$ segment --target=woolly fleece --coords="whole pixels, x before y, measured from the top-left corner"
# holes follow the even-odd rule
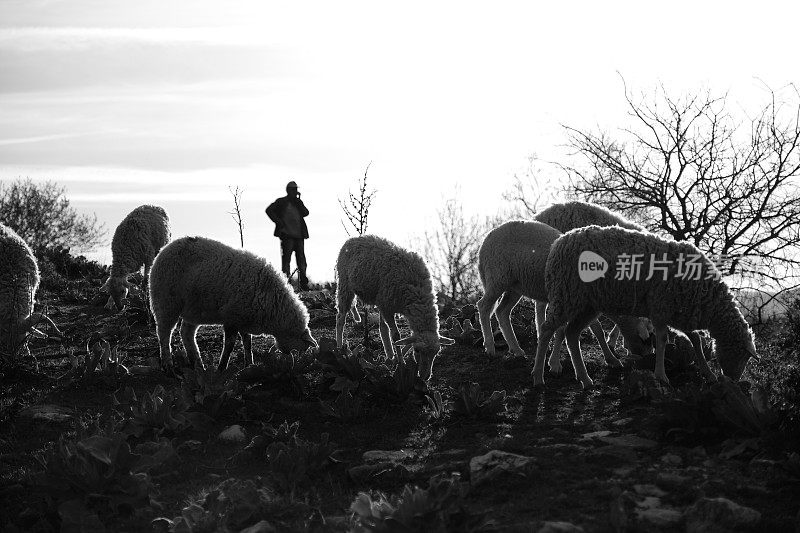
[[[645,231],[642,226],[600,205],[587,202],[573,201],[553,204],[536,214],[534,220],[544,223],[564,233],[579,228],[591,225],[604,226],[618,226],[632,230]]]
[[[159,251],[169,242],[171,235],[170,222],[166,212],[161,206],[143,205],[134,209],[120,222],[115,231],[112,241],[112,262],[107,289],[120,309],[122,300],[128,292],[126,283],[128,275],[137,272],[144,266],[145,284],[154,260]]]
[[[549,329],[554,329],[578,317],[595,312],[614,314],[630,314],[649,317],[655,326],[668,325],[686,332],[707,328],[716,343],[718,359],[724,374],[739,380],[749,357],[755,353],[752,332],[737,306],[729,289],[723,281],[715,279],[705,279],[707,273],[717,273],[716,267],[691,243],[666,240],[653,234],[616,227],[589,226],[567,232],[554,242],[546,264],[545,279],[550,305],[545,325]],[[579,255],[585,251],[591,251],[602,257],[610,267],[605,276],[588,283],[581,281],[578,271]],[[638,280],[615,280],[615,271],[618,255],[623,254],[640,254],[643,259],[642,274]],[[699,256],[702,267],[702,280],[684,279],[676,276],[678,259],[681,253],[684,257]],[[669,273],[665,281],[658,272],[651,280],[646,280],[651,255],[661,260],[664,254],[669,261]]]
[[[428,373],[440,348],[438,315],[431,277],[425,262],[417,253],[404,249],[385,239],[372,235],[364,235],[348,239],[343,245],[337,259],[337,345],[342,345],[342,331],[347,312],[353,307],[354,297],[358,296],[364,303],[377,305],[392,332],[397,335],[394,313],[404,314],[414,335],[418,340],[414,347],[421,349],[420,374]],[[385,324],[381,324],[381,333],[387,357],[394,357],[394,352],[391,344],[399,339],[387,340]],[[357,310],[353,315],[357,320]]]
[[[275,337],[279,347],[284,353],[296,348],[304,351],[309,343],[302,339],[310,337],[308,311],[290,286],[285,276],[279,273],[263,258],[244,250],[233,248],[214,240],[201,237],[182,237],[165,246],[156,258],[151,271],[150,292],[152,310],[156,321],[158,337],[162,347],[161,358],[163,366],[170,366],[169,339],[179,317],[187,324],[220,324],[230,327],[244,336],[248,334],[270,334]],[[191,339],[183,339],[185,345],[193,340],[193,334]]]
[[[24,338],[28,329],[21,326],[20,322],[30,317],[33,311],[35,294],[40,282],[40,277],[37,262],[31,249],[23,239],[9,227],[0,223],[0,350],[7,350],[12,354]],[[9,338],[13,332],[15,338]]]

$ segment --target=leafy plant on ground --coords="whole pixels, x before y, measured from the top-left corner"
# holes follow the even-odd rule
[[[335,444],[331,443],[327,433],[321,434],[319,443],[299,438],[299,421],[291,424],[285,422],[276,428],[267,424],[262,424],[262,434],[254,437],[246,447],[231,458],[232,463],[242,464],[265,460],[271,473],[271,478],[280,490],[294,492],[296,487],[321,470],[333,461],[332,456],[336,450]]]
[[[174,391],[166,391],[163,386],[159,385],[150,393],[145,393],[141,401],[139,402],[133,389],[129,387],[114,394],[114,402],[117,409],[126,418],[120,425],[120,431],[127,436],[132,435],[139,437],[146,433],[151,433],[156,438],[163,434],[176,435],[191,427],[191,422],[187,415],[187,406],[181,395]]]
[[[426,399],[431,417],[437,420],[441,419],[451,405],[450,403],[444,401],[441,393],[437,391],[432,391],[434,392],[426,394]]]
[[[337,312],[334,294],[329,290],[319,290],[321,291],[305,292],[300,294],[301,299],[309,311],[309,325],[313,327],[334,327],[336,322],[336,316]]]
[[[329,338],[321,338],[319,345],[318,360],[322,366],[326,378],[335,382],[331,389],[340,391],[350,388],[356,388],[366,376],[365,367],[372,364],[363,357],[367,354],[363,346],[359,345],[352,351],[347,343],[341,348],[337,348],[334,340]]]
[[[394,403],[401,403],[412,397],[417,400],[421,400],[429,390],[427,383],[420,378],[418,372],[418,364],[412,352],[409,348],[404,354],[398,354],[397,362],[393,370],[385,363],[366,366],[367,378],[370,384],[370,390],[376,395]]]
[[[309,441],[295,437],[286,442],[277,441],[269,445],[266,450],[266,460],[273,479],[280,490],[289,491],[293,494],[297,486],[306,481],[311,476],[322,470],[332,462],[332,455],[336,450],[335,444],[330,442],[328,434],[322,433],[319,442]]]
[[[118,516],[127,517],[137,508],[153,504],[156,491],[148,472],[152,468],[159,465],[174,454],[168,442],[154,443],[150,448],[139,448],[137,453],[132,452],[123,434],[117,434],[113,436],[95,435],[78,440],[69,440],[62,437],[38,459],[43,469],[42,473],[33,476],[32,482],[36,488],[45,492],[57,506],[62,522],[62,530],[74,530],[79,527],[103,528],[101,524]]]
[[[497,391],[493,391],[488,397],[481,389],[480,384],[473,382],[468,383],[462,383],[459,387],[456,399],[453,403],[453,408],[454,412],[463,416],[472,417],[481,417],[494,416],[505,410],[506,394],[505,390]]]
[[[363,402],[358,396],[353,396],[349,390],[343,390],[334,401],[326,402],[321,402],[321,407],[323,414],[343,421],[347,421],[359,418],[363,413]]]
[[[222,372],[218,372],[210,365],[204,369],[200,368],[187,368],[183,370],[180,387],[180,393],[184,402],[192,412],[201,414],[212,419],[229,416],[242,406],[242,402],[238,399],[239,389],[235,375],[237,370],[231,367]],[[199,425],[198,417],[187,414],[194,424]]]
[[[281,442],[288,443],[299,439],[298,435],[300,423],[296,421],[291,424],[285,421],[281,425],[275,427],[267,423],[261,423],[261,433],[254,436],[248,444],[230,459],[235,463],[240,464],[259,459],[264,457],[268,446],[274,442]]]
[[[661,400],[669,396],[668,389],[657,379],[652,371],[637,369],[632,371],[626,378],[621,391],[626,401],[633,402],[643,400],[648,401],[652,400],[656,401]]]
[[[309,350],[303,353],[293,350],[289,353],[283,353],[273,345],[267,352],[261,363],[249,366],[238,372],[237,378],[240,382],[248,384],[262,383],[280,387],[290,386],[301,395],[306,395],[309,385],[308,373],[315,369],[317,361],[314,355]]]
[[[84,358],[82,365],[76,358],[73,364],[73,374],[83,379],[84,383],[88,383],[98,379],[105,383],[117,385],[123,376],[130,375],[130,371],[124,363],[127,354],[120,350],[118,345],[113,345],[107,340],[100,338],[99,340],[91,339],[87,342],[87,354]]]
[[[439,475],[431,478],[427,489],[406,485],[401,494],[389,496],[379,492],[371,494],[360,493],[350,508],[353,513],[353,531],[357,533],[392,533],[424,531],[429,532],[443,532],[450,531],[469,532],[488,531],[493,526],[482,516],[472,516],[464,508],[464,499],[468,488],[456,478]]]
[[[162,517],[153,521],[154,526],[161,527],[171,532],[179,533],[240,531],[266,521],[264,531],[287,530],[302,530],[303,519],[309,515],[310,508],[305,504],[287,499],[278,495],[258,478],[254,480],[242,480],[230,478],[224,481],[217,487],[184,507],[180,516],[171,519]]]
[[[752,387],[748,394],[742,389],[750,383],[737,383],[725,376],[721,376],[717,382],[702,387],[693,384],[658,402],[662,409],[664,419],[663,423],[668,433],[679,439],[693,438],[714,434],[723,435],[761,436],[765,430],[775,425],[776,415],[769,406],[764,389],[760,387]]]
[[[769,394],[769,403],[776,412],[779,427],[795,440],[800,436],[800,297],[790,307],[785,317],[778,319],[770,326],[775,329],[768,337],[775,339],[773,343],[764,343],[764,349],[758,348],[762,358],[760,363],[748,365],[745,375],[751,378],[754,384],[766,389]]]
[[[443,335],[454,339],[457,343],[471,346],[478,340],[482,340],[481,330],[474,327],[471,319],[465,319],[461,321],[454,317],[450,317],[445,323],[442,331]]]

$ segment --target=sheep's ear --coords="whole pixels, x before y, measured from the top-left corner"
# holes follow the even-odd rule
[[[416,343],[417,339],[415,335],[411,335],[409,336],[398,340],[393,343],[397,346],[401,346]]]
[[[439,335],[439,341],[441,345],[451,345],[455,344],[455,340],[451,338]]]
[[[134,283],[133,285],[127,278],[124,278],[123,281],[124,286],[130,289],[134,287]]]

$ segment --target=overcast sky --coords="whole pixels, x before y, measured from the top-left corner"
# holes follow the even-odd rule
[[[743,109],[765,102],[764,83],[776,89],[798,80],[797,8],[776,3],[688,2],[485,2],[402,2],[388,8],[383,2],[270,2],[59,0],[0,0],[0,181],[24,177],[60,181],[79,210],[96,213],[112,230],[130,209],[145,202],[163,205],[172,216],[174,235],[203,234],[234,244],[239,241],[230,215],[229,184],[244,188],[246,246],[278,263],[278,247],[262,209],[296,180],[310,210],[309,273],[316,280],[333,279],[333,260],[345,237],[337,197],[343,197],[371,160],[370,181],[378,189],[370,229],[404,244],[431,223],[443,197],[451,195],[458,183],[468,213],[491,214],[504,207],[502,195],[533,153],[552,159],[566,158],[562,125],[613,128],[625,121],[621,74],[631,90],[650,92],[662,82],[674,94],[706,88],[730,95],[730,103]],[[96,256],[110,262],[109,250],[99,250]]]

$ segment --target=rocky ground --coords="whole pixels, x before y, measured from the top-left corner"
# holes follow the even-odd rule
[[[90,304],[92,285],[67,298],[49,300],[49,312],[65,333],[65,340],[31,340],[39,367],[7,368],[2,383],[0,446],[2,508],[0,518],[5,530],[312,531],[791,531],[800,529],[800,446],[783,431],[759,387],[730,383],[704,384],[690,364],[676,356],[669,371],[673,388],[660,387],[646,369],[650,361],[630,362],[621,370],[608,370],[589,336],[582,342],[595,389],[583,391],[567,362],[562,376],[549,376],[544,390],[532,389],[531,361],[507,356],[490,360],[482,353],[473,307],[443,309],[443,324],[459,343],[442,351],[428,387],[413,378],[413,361],[399,369],[381,359],[377,328],[363,344],[363,330],[348,327],[351,350],[338,351],[326,340],[314,357],[290,357],[270,351],[271,338],[255,341],[258,367],[216,378],[188,373],[179,381],[147,366],[157,352],[156,338],[137,299],[121,314]],[[303,295],[312,312],[312,330],[316,339],[333,338],[333,304],[329,293],[317,291]],[[222,344],[221,328],[201,328],[198,341],[207,365],[212,366]],[[521,309],[517,326],[526,348],[531,349],[528,318]],[[233,356],[233,366],[241,365],[241,344]]]

